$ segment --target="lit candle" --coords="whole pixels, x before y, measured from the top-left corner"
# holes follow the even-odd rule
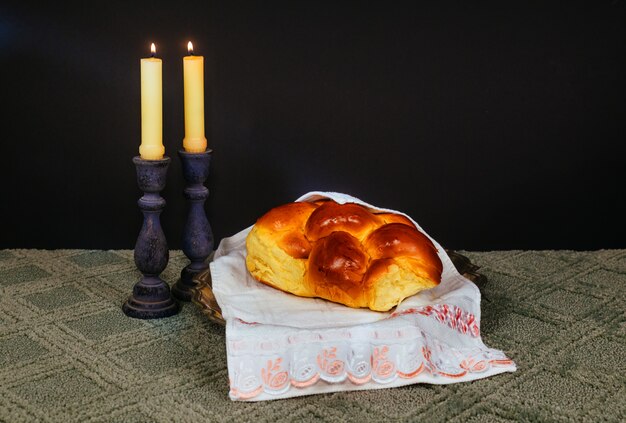
[[[197,56],[193,55],[193,45],[189,41],[188,46],[189,55],[183,58],[184,78],[184,105],[185,127],[185,136],[183,142],[184,150],[191,153],[195,153],[204,152],[207,147],[207,141],[205,137],[204,116],[204,60],[203,56]]]
[[[159,160],[163,158],[165,151],[162,141],[162,60],[155,57],[156,53],[155,43],[151,43],[151,57],[141,59],[141,91],[142,137],[141,144],[139,148],[139,152],[142,159],[147,160]]]

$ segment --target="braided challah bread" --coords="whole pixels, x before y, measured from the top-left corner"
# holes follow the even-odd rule
[[[387,311],[404,299],[422,290],[436,286],[441,280],[442,265],[434,245],[409,219],[399,214],[385,213],[373,213],[364,207],[353,203],[339,204],[331,200],[326,201],[289,203],[272,209],[257,221],[246,239],[247,253],[246,264],[249,271],[258,281],[287,292],[304,297],[318,297],[355,308],[366,307],[376,311]]]

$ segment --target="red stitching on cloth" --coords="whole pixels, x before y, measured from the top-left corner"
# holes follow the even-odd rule
[[[468,334],[473,337],[480,337],[480,329],[473,314],[465,311],[456,305],[440,304],[415,308],[411,308],[397,312],[392,313],[388,318],[394,318],[402,315],[415,314],[420,314],[428,317],[432,317],[436,320],[463,334]]]

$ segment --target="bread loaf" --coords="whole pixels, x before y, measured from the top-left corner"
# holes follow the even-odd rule
[[[388,311],[404,299],[422,290],[432,288],[440,282],[442,266],[435,247],[428,237],[421,233],[409,219],[401,215],[388,213],[372,213],[363,206],[353,203],[339,204],[331,200],[312,203],[304,202],[289,203],[272,209],[257,221],[246,239],[247,252],[246,266],[254,278],[263,283],[298,296],[321,298],[356,308],[366,307],[376,311]]]

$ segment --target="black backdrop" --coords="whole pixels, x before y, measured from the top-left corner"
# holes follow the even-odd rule
[[[371,203],[408,212],[441,244],[455,249],[590,249],[626,247],[625,202],[626,154],[626,6],[624,0],[582,2],[529,2],[502,1],[489,5],[450,1],[406,4],[398,2],[232,2],[87,2],[78,8],[57,2],[35,5],[22,2],[0,4],[0,35],[2,183],[0,248],[132,248],[141,224],[132,156],[136,155],[140,139],[139,59],[147,55],[150,42],[155,42],[164,61],[164,139],[167,153],[173,159],[164,196],[169,203],[161,218],[170,246],[178,249],[186,211],[178,151],[183,135],[182,59],[189,39],[205,58],[207,139],[214,152],[207,211],[218,240],[252,224],[259,215],[310,190],[332,190],[353,194]]]

